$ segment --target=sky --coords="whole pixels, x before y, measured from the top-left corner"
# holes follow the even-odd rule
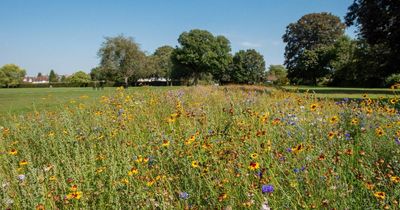
[[[34,76],[40,72],[47,75],[53,68],[57,74],[71,74],[79,70],[88,72],[99,64],[97,53],[105,37],[117,36],[121,34],[132,37],[146,53],[151,54],[159,47],[165,45],[176,46],[180,44],[176,41],[182,32],[194,29],[205,29],[216,35],[223,35],[230,40],[233,54],[242,49],[254,48],[263,55],[267,65],[274,64],[283,64],[285,45],[282,41],[282,37],[288,24],[295,22],[305,14],[317,12],[329,12],[340,17],[342,20],[353,0],[186,0],[56,0],[0,0],[0,66],[10,63],[16,64],[27,71],[27,75]],[[354,38],[354,27],[346,30],[347,34]]]

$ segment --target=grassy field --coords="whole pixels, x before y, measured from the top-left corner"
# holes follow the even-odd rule
[[[396,89],[395,90],[387,88],[352,88],[330,87],[323,87],[301,86],[283,86],[282,89],[292,92],[305,93],[311,93],[321,98],[332,98],[336,99],[345,98],[365,98],[365,97],[377,99],[380,98],[389,98],[400,94],[400,90]]]
[[[20,115],[5,115],[0,123],[0,209],[129,209],[133,207],[142,209],[400,209],[400,113],[395,107],[400,101],[393,96],[388,100],[365,98],[356,101],[320,99],[314,95],[285,92],[257,87],[200,87],[193,87],[109,89],[99,92],[88,89],[48,89],[32,90],[29,100],[20,89],[4,91],[14,104],[15,111],[23,101],[42,100],[52,103],[48,112],[46,106],[41,106],[41,112],[26,112],[30,107],[21,109]],[[12,92],[20,98],[14,101]]]
[[[12,88],[10,89],[0,89],[0,115],[16,114],[29,112],[47,110],[47,111],[56,110],[65,104],[75,101],[81,97],[87,98],[86,102],[90,102],[103,95],[108,95],[112,93],[115,88],[106,88],[103,90],[94,90],[91,88],[17,88],[19,89]],[[387,89],[376,89],[354,88],[337,88],[317,87],[299,86],[301,87],[286,86],[282,89],[293,92],[297,92],[301,94],[310,93],[322,99],[327,98],[327,99],[358,98],[363,98],[366,93],[369,98],[390,98],[399,93],[400,92]],[[146,88],[161,89],[175,89],[179,87],[148,87]],[[141,91],[142,87],[133,87],[128,90],[131,91]]]

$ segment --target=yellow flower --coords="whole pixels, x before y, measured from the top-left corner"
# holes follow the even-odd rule
[[[258,162],[251,162],[249,165],[249,169],[251,170],[255,170],[259,168],[260,167]]]
[[[353,118],[351,121],[351,124],[354,125],[358,125],[359,121],[357,118]]]
[[[258,154],[257,153],[253,153],[249,156],[253,159],[257,159],[258,158]]]
[[[335,134],[334,132],[330,131],[328,134],[328,138],[330,139],[334,138]]]
[[[301,144],[297,145],[297,146],[292,148],[292,151],[296,154],[297,154],[303,151],[304,149],[304,148],[303,144]]]
[[[129,184],[129,180],[127,178],[123,178],[123,180],[122,178],[120,182],[123,184],[127,184],[125,185]]]
[[[77,185],[74,185],[70,187],[70,191],[74,191],[73,192],[77,191],[78,187]]]
[[[134,167],[132,167],[128,173],[129,176],[132,176],[138,174],[139,171],[137,171],[139,170]]]
[[[170,145],[170,141],[168,140],[163,140],[162,146],[164,147],[168,147]]]
[[[155,183],[155,180],[151,180],[146,183],[146,184],[149,188],[151,186]]]
[[[18,151],[16,149],[12,149],[7,153],[10,155],[17,155]]]
[[[310,110],[313,111],[314,111],[318,108],[318,104],[311,104],[310,106]]]
[[[83,193],[80,191],[76,192],[72,192],[67,195],[67,199],[74,199],[79,200],[82,196]]]
[[[50,176],[49,179],[51,181],[56,181],[57,180],[56,176]]]
[[[192,161],[191,165],[194,169],[195,168],[199,167],[199,162],[197,161]]]
[[[365,183],[365,187],[369,190],[371,190],[375,187],[374,184],[373,184],[369,182],[367,183]]]
[[[375,131],[376,135],[380,137],[384,135],[384,132],[382,128],[379,127],[375,129]]]
[[[379,199],[384,200],[386,195],[385,192],[376,192],[375,191],[374,196]]]
[[[400,183],[400,177],[396,176],[391,176],[390,179],[391,181],[397,184],[398,183]]]
[[[28,163],[28,161],[26,160],[21,160],[19,163],[20,166],[27,165]]]
[[[391,104],[396,104],[397,100],[394,98],[393,97],[390,101]]]
[[[331,122],[329,123],[333,123],[331,124],[338,122],[339,118],[336,116],[332,116],[334,117],[331,117],[329,121]]]

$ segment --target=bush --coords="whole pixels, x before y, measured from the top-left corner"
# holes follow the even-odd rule
[[[390,75],[389,77],[387,77],[385,81],[387,86],[389,86],[389,87],[395,84],[400,83],[400,74],[394,74]]]

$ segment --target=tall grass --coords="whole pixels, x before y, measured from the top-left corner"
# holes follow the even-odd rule
[[[119,88],[111,94],[103,96],[93,103],[85,95],[77,98],[55,111],[29,113],[3,119],[0,129],[0,207],[16,209],[46,208],[51,209],[89,208],[94,209],[177,209],[189,208],[196,209],[247,208],[254,209],[266,208],[280,209],[311,208],[324,209],[360,209],[399,208],[400,190],[400,118],[399,111],[394,108],[399,101],[394,95],[392,100],[372,100],[367,97],[358,101],[341,101],[321,100],[310,94],[299,95],[280,91],[265,91],[261,88],[188,87],[174,90],[145,88],[141,91],[129,91]]]

